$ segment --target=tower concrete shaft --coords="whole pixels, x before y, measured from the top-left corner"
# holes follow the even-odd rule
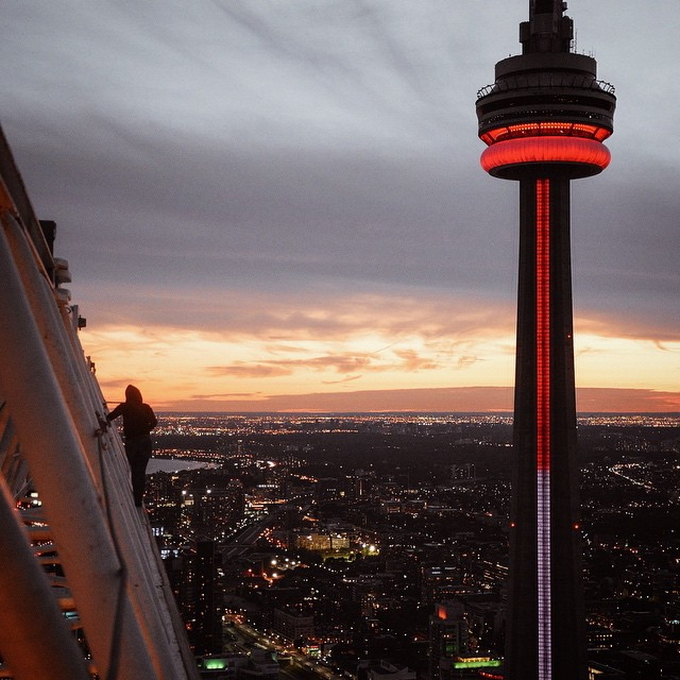
[[[602,142],[613,132],[614,87],[597,80],[595,59],[570,52],[574,22],[564,14],[566,3],[553,0],[530,0],[530,20],[519,25],[523,54],[499,61],[494,84],[480,90],[477,102],[480,138],[488,145],[481,158],[482,167],[494,176],[520,182],[520,244],[513,449],[515,458],[510,524],[510,576],[506,641],[506,677],[510,680],[585,680],[587,674],[579,515],[570,240],[570,180],[597,174],[608,165],[611,156]]]

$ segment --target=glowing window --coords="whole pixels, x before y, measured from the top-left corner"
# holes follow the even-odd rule
[[[541,136],[558,136],[586,138],[602,142],[611,135],[611,131],[602,126],[568,122],[552,122],[540,122],[524,123],[498,127],[482,134],[481,139],[488,145],[511,139]]]

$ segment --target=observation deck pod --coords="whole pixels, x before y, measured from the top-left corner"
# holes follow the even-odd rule
[[[602,142],[612,134],[616,99],[613,85],[597,79],[597,65],[595,59],[569,51],[573,29],[571,18],[562,15],[567,3],[536,0],[531,5],[530,21],[520,24],[520,37],[525,53],[501,60],[495,66],[495,82],[479,90],[476,105],[479,136],[488,146],[481,158],[483,168],[493,176],[516,180],[545,173],[547,166],[558,164],[572,179],[597,174],[608,165],[610,157]]]
[[[0,129],[0,453],[0,677],[22,680],[83,680],[93,677],[124,680],[198,680],[198,673],[144,512],[134,507],[123,444],[115,429],[104,427],[105,405],[90,361],[84,356],[76,333],[81,321],[63,284],[70,280],[67,263],[52,256],[53,223],[37,221],[4,135]]]

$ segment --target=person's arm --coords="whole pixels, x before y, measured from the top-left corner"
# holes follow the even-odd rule
[[[122,415],[123,409],[123,404],[120,404],[112,410],[107,416],[107,421],[110,421],[109,422]]]
[[[157,418],[154,412],[150,406],[146,405],[147,415],[147,424],[150,431],[155,428],[158,422]]]

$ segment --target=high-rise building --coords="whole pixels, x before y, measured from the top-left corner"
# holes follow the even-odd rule
[[[530,0],[530,20],[519,25],[522,53],[496,63],[494,84],[480,90],[476,104],[480,137],[488,146],[481,156],[482,167],[493,176],[520,182],[520,239],[514,427],[515,462],[510,527],[510,577],[507,627],[506,676],[509,680],[584,680],[586,669],[579,516],[570,248],[570,180],[598,174],[609,164],[610,154],[602,142],[613,132],[614,87],[597,79],[595,59],[572,52],[573,22],[565,13],[566,3],[561,0]]]
[[[429,674],[430,680],[452,680],[454,676],[454,666],[456,659],[467,653],[467,625],[464,615],[464,607],[460,601],[445,601],[436,603],[434,607],[434,614],[430,616],[429,627],[430,638],[429,659]]]
[[[177,556],[171,556],[165,560],[166,570],[186,627],[190,645],[195,654],[213,654],[222,652],[222,635],[221,616],[223,612],[220,593],[216,587],[217,571],[222,556],[215,550],[215,543],[211,541],[198,541],[196,545]]]

